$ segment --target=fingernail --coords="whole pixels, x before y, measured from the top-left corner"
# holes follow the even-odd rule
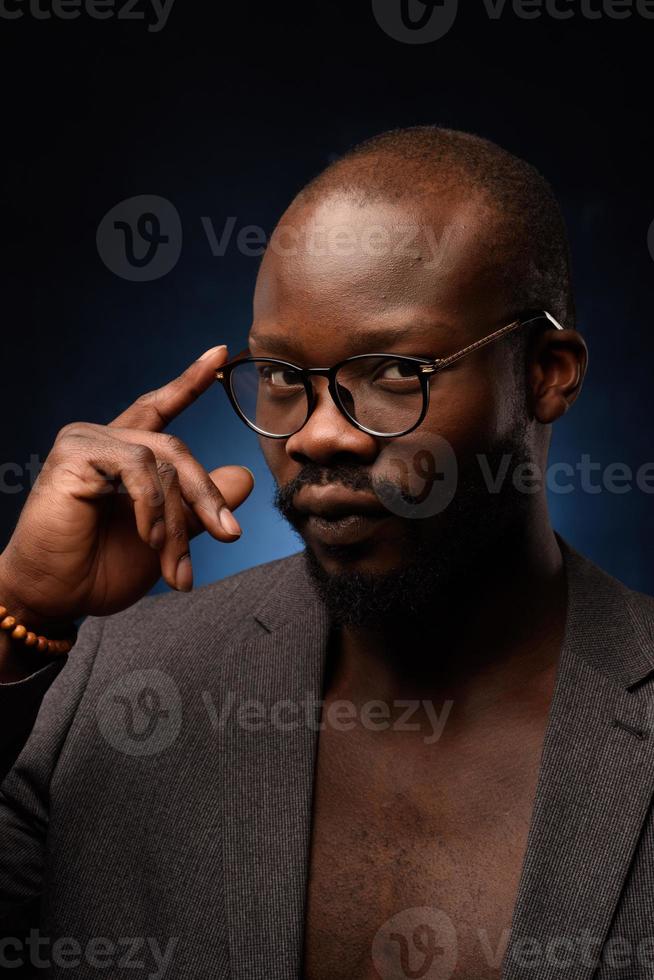
[[[190,554],[184,554],[178,561],[175,583],[176,587],[179,591],[187,592],[191,590],[193,585],[193,572]]]
[[[218,354],[218,352],[226,351],[226,345],[220,345],[213,347],[204,352],[198,360],[202,361],[207,359],[213,356]]]
[[[242,534],[242,530],[240,526],[231,511],[224,505],[219,512],[219,519],[224,529],[230,534],[239,536]]]
[[[244,464],[238,464],[249,473],[252,478],[253,484],[256,483],[255,477],[253,472],[252,471],[249,467],[242,465]]]
[[[152,526],[149,539],[149,543],[152,548],[156,550],[161,550],[165,542],[165,523],[162,517]]]

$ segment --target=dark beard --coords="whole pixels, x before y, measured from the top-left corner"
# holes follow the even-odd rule
[[[306,540],[304,554],[307,568],[318,594],[327,607],[331,620],[336,624],[385,630],[406,627],[410,622],[412,630],[427,626],[441,610],[448,610],[455,596],[474,593],[476,579],[495,562],[513,532],[521,533],[522,519],[528,503],[528,495],[516,489],[511,478],[514,466],[535,461],[522,440],[513,438],[485,454],[491,478],[496,477],[505,454],[510,454],[511,464],[498,492],[491,493],[487,488],[480,465],[476,458],[459,470],[457,490],[446,509],[434,517],[418,519],[399,518],[405,531],[397,568],[381,573],[369,573],[347,568],[348,561],[357,555],[357,546],[328,549],[333,556],[342,559],[343,571],[328,573]],[[273,504],[302,538],[303,516],[295,510],[291,501],[301,485],[308,484],[338,483],[354,490],[372,490],[372,483],[364,468],[349,464],[328,468],[309,463],[288,486],[277,488]]]

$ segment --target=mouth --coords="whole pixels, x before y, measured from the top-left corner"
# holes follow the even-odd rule
[[[296,496],[295,507],[304,520],[306,532],[316,541],[325,545],[354,545],[371,538],[393,515],[381,505],[379,501],[373,494],[349,491],[345,488],[329,486],[308,486],[301,489]]]
[[[328,520],[352,514],[373,515],[387,515],[388,513],[374,493],[369,491],[352,491],[343,486],[330,484],[324,485],[308,485],[301,487],[296,494],[293,502],[296,509],[299,513],[323,517]]]
[[[332,519],[316,515],[309,515],[305,525],[312,538],[325,545],[352,545],[360,543],[371,538],[381,526],[389,519],[391,515],[346,514]]]

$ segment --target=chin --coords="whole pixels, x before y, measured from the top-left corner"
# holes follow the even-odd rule
[[[398,574],[411,563],[404,554],[404,549],[390,542],[364,542],[348,545],[333,545],[317,544],[305,539],[305,546],[312,554],[327,575],[346,575],[350,573],[357,573],[368,576],[381,578],[385,576]]]
[[[414,553],[414,560],[407,562],[400,549],[370,545],[315,547],[307,542],[304,553],[308,569],[318,593],[325,604],[334,623],[383,631],[390,624],[412,620],[416,623],[433,612],[434,598],[442,583],[444,568],[429,561],[425,554]]]

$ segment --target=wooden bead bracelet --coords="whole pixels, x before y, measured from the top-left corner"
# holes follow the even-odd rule
[[[23,642],[26,647],[34,647],[37,651],[54,655],[64,655],[70,651],[76,639],[76,627],[70,626],[73,633],[72,639],[50,639],[29,630],[25,625],[18,623],[15,617],[9,614],[7,609],[0,605],[0,629],[6,631],[12,639]]]

